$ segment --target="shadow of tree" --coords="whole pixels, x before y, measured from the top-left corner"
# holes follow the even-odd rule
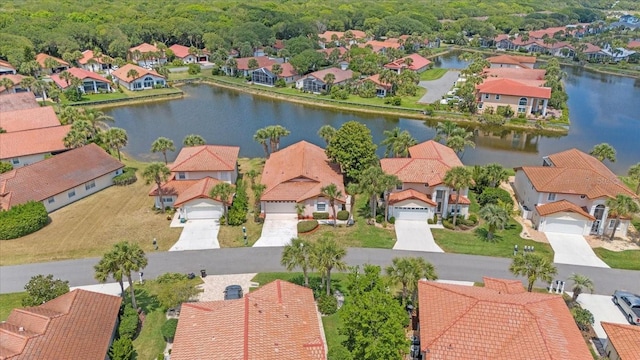
[[[156,297],[152,295],[145,289],[139,286],[134,289],[137,305],[147,314],[159,308],[160,304]],[[131,302],[131,298],[128,291],[124,301]]]
[[[496,231],[493,235],[493,238],[489,239],[489,234],[488,229],[487,229],[483,227],[479,227],[474,230],[475,235],[479,237],[482,241],[486,242],[495,243],[499,242],[503,240],[502,236],[500,236]]]

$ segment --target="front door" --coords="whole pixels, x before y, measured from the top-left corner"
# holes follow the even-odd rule
[[[599,234],[600,226],[602,222],[605,210],[605,206],[601,204],[597,205],[594,212],[594,216],[596,219],[593,223],[591,230],[592,235],[593,234]]]

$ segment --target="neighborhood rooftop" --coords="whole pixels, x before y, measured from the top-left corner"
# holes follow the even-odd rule
[[[174,172],[195,171],[228,171],[235,170],[240,148],[236,146],[206,145],[201,146],[183,147],[175,160],[170,166],[170,170]]]
[[[0,114],[5,112],[39,107],[40,106],[35,99],[35,95],[31,92],[17,92],[19,93],[5,94],[0,95]]]
[[[30,155],[57,152],[63,151],[67,149],[64,145],[63,140],[71,128],[71,124],[51,127],[31,129],[22,131],[0,133],[0,159],[10,159]]]
[[[625,324],[617,324],[606,322],[601,322],[602,327],[607,335],[608,341],[614,348],[619,357],[620,360],[632,360],[637,359],[640,355],[640,326],[637,326]]]
[[[45,107],[40,107],[10,111],[0,113],[0,128],[4,129],[7,132],[13,132],[34,129],[51,127],[60,125],[60,122],[57,117],[54,110],[50,105]]]

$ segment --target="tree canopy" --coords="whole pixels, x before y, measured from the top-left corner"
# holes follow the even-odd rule
[[[33,276],[24,287],[27,295],[22,301],[22,306],[37,306],[42,304],[68,292],[69,292],[69,282],[58,279],[54,279],[52,274],[46,275],[48,276],[40,275]]]
[[[332,137],[325,151],[328,157],[339,164],[343,173],[345,173],[348,179],[354,180],[358,178],[361,172],[377,162],[376,149],[370,130],[365,125],[355,121],[350,121],[343,124]]]

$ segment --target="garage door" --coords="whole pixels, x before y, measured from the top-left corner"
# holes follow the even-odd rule
[[[395,210],[396,217],[395,215],[396,220],[417,220],[426,221],[428,217],[429,209],[427,208],[420,208],[400,207],[396,207]]]
[[[266,214],[273,213],[289,213],[296,214],[296,204],[295,200],[290,202],[267,202],[264,211]]]
[[[544,228],[544,232],[551,232],[558,233],[573,234],[582,235],[585,225],[585,221],[577,220],[562,219],[552,218],[546,217],[546,223]]]
[[[186,218],[190,220],[197,219],[219,219],[223,214],[223,210],[221,207],[213,206],[204,206],[200,207],[186,207]]]

